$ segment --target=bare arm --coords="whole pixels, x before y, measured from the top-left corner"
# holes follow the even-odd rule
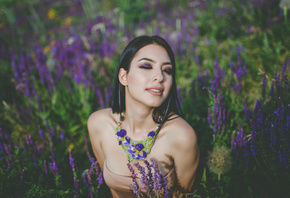
[[[176,126],[179,130],[174,132],[174,136],[173,151],[172,149],[177,179],[177,184],[175,190],[174,197],[185,197],[180,195],[181,194],[192,193],[192,188],[194,183],[199,162],[199,151],[197,141],[197,137],[195,132],[188,123],[187,123],[182,119],[178,121]]]
[[[88,120],[87,125],[89,133],[90,140],[94,154],[101,168],[103,169],[103,164],[105,160],[105,157],[102,146],[102,124],[101,125],[103,117],[102,114],[104,113],[101,111],[97,111],[97,112],[92,113]]]

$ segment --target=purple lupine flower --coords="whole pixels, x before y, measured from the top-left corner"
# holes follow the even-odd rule
[[[61,129],[60,138],[63,143],[64,140],[64,131],[65,130]]]
[[[58,168],[54,158],[51,156],[49,157],[53,160],[51,161],[53,162],[49,163],[49,167],[55,177],[56,176],[58,175]]]
[[[158,166],[158,164],[155,160],[151,158],[150,161],[152,162],[152,166],[154,170],[153,178],[154,182],[153,186],[156,192],[161,192],[157,194],[161,194],[164,197],[169,197],[169,193],[167,183],[164,176],[162,174]]]
[[[87,157],[88,156],[90,161],[92,162],[90,163],[94,163],[95,160],[94,159],[91,155],[89,151],[88,142],[87,136],[84,132],[85,144],[86,149],[87,153]]]
[[[99,175],[99,163],[96,161],[94,162],[95,166],[96,175]]]
[[[78,192],[79,194],[78,190],[79,184],[78,186],[78,181],[76,177],[73,177],[75,189],[76,196],[78,196]]]
[[[44,137],[44,133],[42,129],[41,129],[39,125],[38,124],[39,134],[42,140]]]
[[[200,61],[198,57],[199,56],[195,56],[194,58],[196,63],[199,65],[201,65]]]
[[[131,173],[131,177],[132,177],[133,184],[130,185],[131,190],[133,191],[134,195],[136,195],[137,198],[139,196],[141,192],[139,188],[139,186],[137,182],[137,175],[134,170],[132,166],[131,167],[130,163],[127,163],[127,165]]]
[[[103,171],[101,170],[97,179],[98,183],[98,189],[103,183]]]
[[[148,182],[146,173],[145,172],[145,168],[143,167],[138,163],[134,163],[134,165],[138,170],[141,175],[141,179],[140,179],[141,181],[142,189],[146,190],[147,193],[148,190],[148,185],[147,187]]]
[[[93,186],[91,185],[93,185],[92,180],[91,178],[94,166],[95,163],[92,163],[88,174],[87,173],[87,177],[89,185]]]
[[[93,195],[92,190],[88,189],[88,196],[91,198],[93,198]]]
[[[286,70],[287,72],[288,63],[285,63],[282,68],[281,75],[281,81],[282,81],[286,82],[287,80],[287,74]]]
[[[50,144],[51,155],[52,153],[51,157],[54,161],[55,157],[53,150],[52,145],[53,144]]]
[[[9,156],[9,159],[11,159],[12,155],[11,154],[11,150],[9,150],[9,146],[8,148],[5,142],[4,144],[4,148],[6,152]]]
[[[9,171],[10,169],[10,162],[8,158],[6,158],[7,168]]]
[[[211,113],[211,111],[209,107],[208,109],[208,114],[207,119],[210,126],[212,126]]]
[[[36,145],[37,153],[40,154],[41,147],[38,142],[39,141],[36,141]]]
[[[87,175],[88,174],[84,173],[82,175],[83,179],[83,183],[87,183],[86,179]]]
[[[153,177],[152,173],[152,169],[150,163],[146,160],[144,160],[144,162],[146,165],[146,167],[148,171],[146,177],[147,175],[147,182],[148,180],[147,185],[148,185],[147,192],[145,192],[149,195],[153,193],[153,186],[152,175]]]
[[[10,134],[4,133],[4,137],[7,141],[8,140],[10,136],[8,135]]]
[[[93,185],[91,177],[91,173],[88,173],[87,175],[88,183],[91,187]]]
[[[75,167],[74,158],[72,157],[71,148],[69,151],[69,163],[72,168],[72,171],[75,172]]]

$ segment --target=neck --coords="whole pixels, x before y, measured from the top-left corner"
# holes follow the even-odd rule
[[[152,115],[154,108],[150,108],[143,106],[133,105],[135,104],[128,105],[126,104],[125,118],[122,125],[125,127],[128,133],[138,135],[146,134],[151,130],[155,130],[155,129],[157,125],[154,121],[152,117]]]

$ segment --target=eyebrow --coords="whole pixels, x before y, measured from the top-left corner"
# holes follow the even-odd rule
[[[157,62],[149,58],[142,58],[139,60],[137,61],[139,62],[143,60],[155,63]],[[172,63],[170,62],[165,62],[161,65],[172,65]]]

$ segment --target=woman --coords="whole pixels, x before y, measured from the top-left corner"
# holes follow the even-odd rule
[[[192,192],[192,186],[193,186],[199,161],[199,156],[196,133],[186,121],[180,117],[180,108],[178,100],[175,79],[175,59],[171,48],[165,40],[158,36],[141,36],[132,40],[125,48],[120,59],[115,79],[115,87],[112,107],[94,112],[90,117],[88,121],[88,128],[91,142],[94,153],[100,165],[104,172],[104,177],[105,181],[109,187],[113,198],[118,197],[134,197],[130,189],[130,184],[132,184],[131,173],[127,165],[128,162],[133,165],[137,161],[140,165],[145,166],[144,160],[152,159],[156,160],[162,173],[166,178],[168,187],[173,190],[173,197],[177,197],[177,192],[181,193]]]

